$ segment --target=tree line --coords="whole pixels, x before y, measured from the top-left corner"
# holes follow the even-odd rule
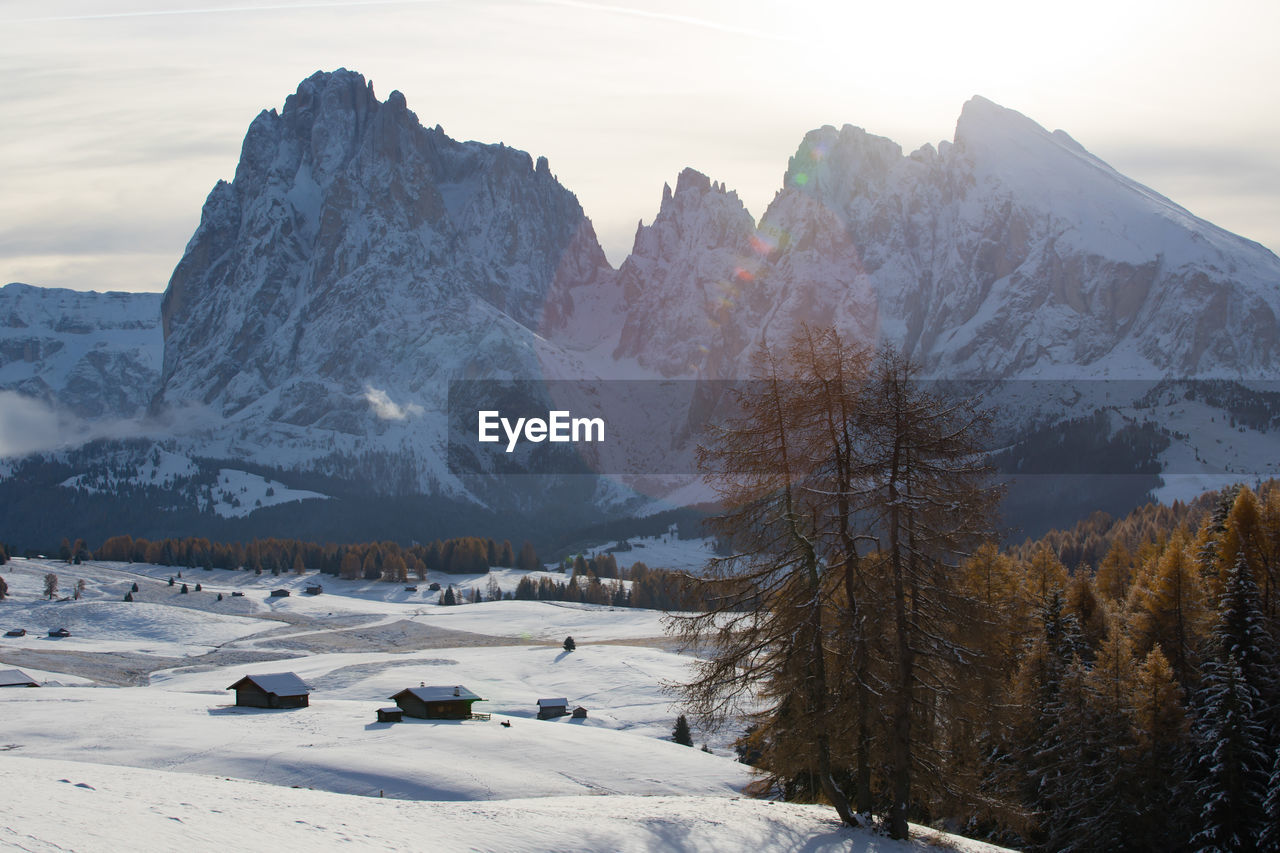
[[[1055,544],[1070,553],[1073,537],[1056,534],[1002,553],[989,544],[964,563],[961,576],[974,595],[973,643],[985,663],[966,687],[981,724],[966,727],[973,746],[953,749],[949,772],[968,779],[972,821],[992,837],[1048,850],[1078,849],[1263,851],[1280,849],[1280,676],[1276,671],[1280,614],[1280,486],[1270,481],[1256,491],[1237,485],[1187,507],[1145,508],[1099,532],[1112,542],[1100,559],[1067,569]]]
[[[532,543],[525,541],[517,553],[510,542],[478,537],[460,537],[403,547],[394,541],[356,544],[321,544],[293,539],[258,539],[247,543],[214,543],[205,538],[191,537],[150,540],[123,535],[109,538],[91,555],[98,561],[136,562],[190,568],[245,570],[276,575],[291,572],[301,574],[310,570],[345,578],[405,582],[411,576],[424,580],[428,571],[456,574],[484,574],[493,566],[531,570],[540,568],[541,562]]]
[[[690,680],[679,688],[687,710],[705,727],[745,725],[738,753],[758,770],[753,793],[830,804],[847,824],[872,814],[892,837],[907,837],[907,821],[938,825],[1036,851],[1280,850],[1280,484],[1233,488],[1190,504],[1145,508],[1117,521],[1100,515],[1036,541],[1000,549],[991,525],[992,491],[979,461],[987,419],[974,403],[947,399],[915,381],[912,363],[892,350],[869,352],[850,347],[835,332],[804,330],[784,349],[762,349],[755,362],[755,380],[736,393],[737,415],[725,418],[702,453],[703,471],[718,488],[723,512],[711,522],[736,552],[714,561],[698,584],[708,611],[677,620],[677,634],[701,652]]]
[[[575,571],[565,583],[548,576],[521,578],[511,597],[517,600],[563,601],[670,611],[695,611],[704,609],[707,605],[700,586],[685,573],[648,567],[642,562],[635,563],[627,570],[619,573],[612,555],[604,555],[607,559],[600,560],[607,572],[612,565],[613,575],[598,575],[590,569],[581,573]],[[617,580],[609,581],[620,576],[631,583],[625,585]],[[588,563],[595,563],[597,558],[592,558]]]
[[[90,555],[81,540],[63,545],[62,558],[70,563],[91,557],[100,561],[133,562],[175,567],[242,570],[276,575],[314,571],[353,580],[363,579],[405,584],[412,578],[424,581],[429,570],[449,574],[487,574],[492,566],[533,571],[543,567],[534,546],[526,540],[517,553],[509,542],[477,537],[458,537],[405,548],[394,542],[337,545],[276,538],[255,540],[249,543],[215,543],[196,537],[150,540],[123,535],[109,538]],[[566,558],[560,565],[568,580],[524,577],[505,597],[492,583],[487,595],[476,586],[468,599],[450,589],[440,599],[449,604],[507,599],[576,602],[624,607],[684,611],[703,607],[703,599],[684,573],[652,568],[640,561],[621,571],[613,553],[596,553]]]

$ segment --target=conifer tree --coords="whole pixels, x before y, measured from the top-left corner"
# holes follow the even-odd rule
[[[1220,578],[1222,589],[1199,697],[1196,727],[1198,746],[1198,798],[1201,803],[1200,828],[1192,843],[1210,849],[1253,851],[1261,829],[1272,755],[1268,726],[1273,710],[1270,698],[1274,690],[1274,675],[1269,644],[1263,634],[1257,587],[1244,554],[1239,552],[1225,577]]]
[[[686,716],[682,714],[677,717],[672,735],[672,739],[675,743],[691,747],[694,745],[689,725]]]
[[[1076,616],[1067,612],[1061,587],[1050,587],[1036,612],[1038,631],[1029,644],[1013,682],[1014,716],[1009,727],[1006,743],[993,750],[997,760],[993,763],[990,786],[1008,800],[1021,803],[1027,814],[1037,816],[1043,832],[1053,838],[1058,831],[1059,819],[1064,827],[1080,816],[1069,809],[1076,804],[1075,792],[1060,780],[1065,770],[1080,760],[1076,751],[1081,741],[1074,730],[1085,725],[1087,714],[1084,704],[1083,668],[1079,663],[1079,653],[1083,646]]]
[[[353,549],[347,549],[342,557],[340,565],[340,577],[344,579],[354,580],[359,578],[361,570],[361,562],[359,557]]]
[[[517,568],[527,571],[533,571],[539,569],[539,560],[534,547],[530,542],[526,540],[522,543],[517,562]]]
[[[1272,768],[1263,809],[1263,827],[1258,840],[1258,849],[1266,851],[1280,850],[1280,748],[1277,748],[1273,759]]]
[[[1191,841],[1197,849],[1248,852],[1256,849],[1254,842],[1263,829],[1260,818],[1266,798],[1268,777],[1265,761],[1265,732],[1257,722],[1260,697],[1246,679],[1240,666],[1231,656],[1224,661],[1211,661],[1207,666],[1197,727],[1200,752],[1198,798],[1201,803],[1200,830]]]
[[[1149,850],[1173,850],[1179,848],[1190,835],[1186,809],[1169,806],[1183,800],[1190,749],[1190,735],[1180,689],[1172,669],[1158,644],[1150,650],[1138,672],[1136,690],[1133,698],[1136,751],[1133,795],[1135,800],[1130,837],[1143,841]]]
[[[1127,594],[1133,567],[1133,558],[1121,540],[1117,537],[1097,569],[1096,585],[1099,592],[1113,602],[1122,602]]]
[[[1190,544],[1180,530],[1171,539],[1156,565],[1155,575],[1149,580],[1150,586],[1139,591],[1135,597],[1134,622],[1137,648],[1144,651],[1159,646],[1184,690],[1193,687],[1199,657],[1197,651],[1202,644],[1208,620],[1205,592],[1190,552]]]
[[[1043,851],[1070,850],[1089,815],[1092,802],[1088,788],[1094,774],[1085,771],[1098,759],[1089,738],[1099,732],[1088,705],[1085,683],[1087,670],[1079,658],[1074,658],[1058,676],[1051,692],[1044,692],[1036,715],[1043,730],[1026,745],[1028,751],[1019,763],[1026,770],[1025,794],[1028,806],[1038,817]]]
[[[1121,619],[1117,613],[1108,620],[1107,637],[1098,650],[1092,667],[1084,676],[1085,701],[1087,715],[1076,736],[1081,743],[1080,757],[1071,774],[1077,779],[1073,793],[1080,801],[1075,805],[1080,817],[1072,839],[1073,850],[1122,850],[1131,846],[1130,827],[1138,808],[1135,762],[1136,753],[1134,700],[1138,683],[1138,668]]]

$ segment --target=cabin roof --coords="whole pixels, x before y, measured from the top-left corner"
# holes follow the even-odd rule
[[[568,707],[568,702],[567,698],[544,698],[537,700],[537,705],[541,707]]]
[[[7,669],[5,670],[0,670],[0,686],[9,686],[33,684],[37,684],[38,682],[25,673],[18,669]]]
[[[484,701],[481,697],[461,685],[433,685],[405,689],[388,698],[395,699],[405,693],[409,693],[424,702],[467,701]]]
[[[252,683],[265,692],[279,696],[291,696],[306,695],[310,693],[310,688],[302,679],[292,672],[282,672],[267,674],[252,674],[244,677],[226,689],[237,689],[247,681]]]

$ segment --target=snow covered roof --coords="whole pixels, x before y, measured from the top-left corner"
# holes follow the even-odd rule
[[[310,693],[310,688],[295,674],[291,672],[247,675],[226,689],[236,689],[246,681],[251,682],[267,693],[279,696],[291,696],[306,695]]]
[[[403,693],[408,692],[424,702],[459,701],[463,700],[484,701],[481,697],[461,685],[450,685],[446,686],[434,685],[407,689],[401,691],[390,698],[394,699]]]
[[[38,684],[38,682],[20,670],[16,669],[9,669],[7,670],[0,670],[0,687],[9,686],[17,686]]]
[[[568,703],[567,698],[546,698],[537,700],[537,705],[541,707],[567,707]]]

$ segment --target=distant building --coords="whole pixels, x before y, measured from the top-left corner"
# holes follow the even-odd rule
[[[305,593],[309,595],[318,595],[323,593],[323,586],[318,584],[306,586]]]
[[[377,722],[384,722],[388,723],[401,722],[403,713],[402,708],[398,707],[386,707],[377,709]]]
[[[9,669],[7,670],[0,670],[0,688],[9,687],[40,687],[39,683],[28,675],[20,670],[16,669]]]
[[[588,711],[585,707],[579,706],[572,711],[572,719],[587,719]]]
[[[538,711],[537,715],[538,719],[550,719],[568,715],[568,702],[567,698],[546,698],[537,700]]]
[[[407,688],[389,698],[395,701],[405,716],[427,719],[467,719],[473,717],[487,719],[489,715],[473,714],[471,710],[472,703],[483,699],[463,686],[424,686],[414,688]]]
[[[27,632],[26,629],[20,628],[19,628],[6,631],[5,636],[8,637],[21,637],[26,636]]]
[[[291,672],[277,673],[246,676],[226,689],[236,691],[236,706],[247,707],[272,708],[271,709],[308,707],[310,688],[295,674]]]
[[[291,593],[286,589],[278,589],[271,591],[269,597],[289,597]]]
[[[48,637],[65,638],[71,636],[71,632],[64,627],[56,629],[52,629],[48,631]]]

